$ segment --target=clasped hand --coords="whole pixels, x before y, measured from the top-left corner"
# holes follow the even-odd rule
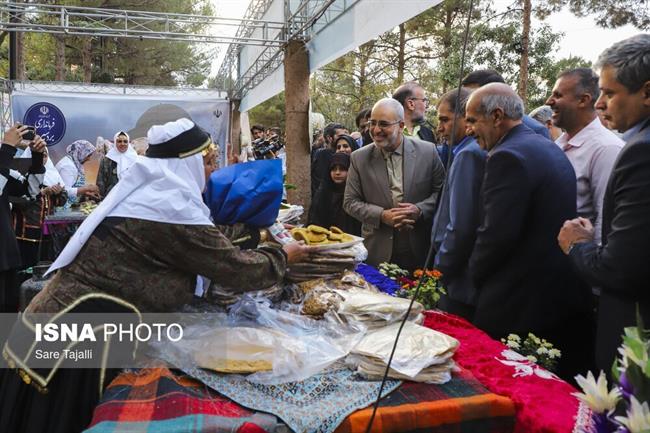
[[[381,215],[381,221],[385,224],[400,230],[409,230],[413,228],[421,213],[420,209],[415,205],[410,203],[399,203],[397,207],[384,210]]]

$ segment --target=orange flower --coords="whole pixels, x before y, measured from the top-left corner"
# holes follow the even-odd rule
[[[403,284],[402,287],[402,289],[409,289],[410,287],[410,285],[408,284]]]
[[[442,273],[439,270],[435,269],[432,271],[431,272],[431,276],[436,279],[438,279],[442,277]]]
[[[422,277],[423,273],[423,270],[422,269],[418,269],[413,272],[414,277],[418,278]]]

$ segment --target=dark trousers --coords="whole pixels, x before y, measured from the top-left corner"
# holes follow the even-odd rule
[[[19,294],[18,287],[16,287],[16,272],[12,269],[11,269],[0,272],[0,313],[9,313],[16,312],[17,310]]]

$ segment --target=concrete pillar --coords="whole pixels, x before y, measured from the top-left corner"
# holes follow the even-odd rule
[[[284,67],[285,93],[286,139],[287,167],[287,182],[296,186],[297,189],[288,191],[288,198],[290,203],[304,206],[306,218],[311,198],[310,157],[309,116],[309,63],[308,52],[304,42],[303,41],[290,41],[285,50]]]

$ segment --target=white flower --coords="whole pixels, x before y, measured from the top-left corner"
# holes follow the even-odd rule
[[[521,338],[516,334],[510,334],[507,336],[507,340],[515,341],[517,342],[521,342]]]
[[[532,355],[529,355],[525,357],[531,362],[535,363],[537,362],[537,358],[536,357]]]
[[[548,349],[544,347],[539,347],[536,351],[537,354],[540,355],[548,354]]]
[[[650,430],[650,409],[647,402],[643,402],[642,405],[632,394],[631,399],[631,404],[630,408],[627,412],[627,417],[616,416],[615,419],[626,427],[632,433],[640,433]]]
[[[622,357],[622,362],[624,366],[629,365],[629,361],[631,361],[638,366],[643,370],[646,366],[648,362],[648,350],[643,350],[640,358],[628,345],[624,344],[618,348],[619,353]]]
[[[514,349],[516,349],[515,350],[520,348],[520,346],[519,342],[513,340],[509,340],[506,344],[509,348]]]
[[[539,345],[541,344],[541,340],[538,337],[531,333],[529,333],[528,336],[528,338],[534,342],[535,344]]]
[[[589,371],[586,378],[580,375],[575,377],[576,381],[584,393],[574,393],[572,394],[588,405],[595,413],[602,414],[608,412],[613,411],[621,395],[617,387],[615,387],[610,391],[608,391],[608,386],[605,374],[601,370],[597,382],[591,371]]]
[[[556,349],[551,349],[548,351],[548,355],[550,359],[560,358],[561,357],[561,353],[560,350]]]

